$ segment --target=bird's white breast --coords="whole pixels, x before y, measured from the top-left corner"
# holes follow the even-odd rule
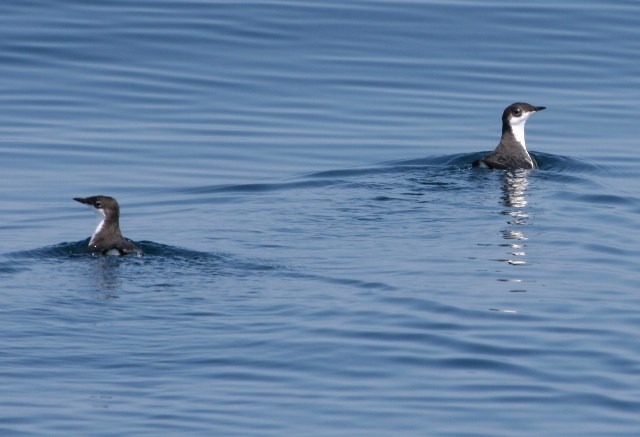
[[[95,243],[96,236],[97,236],[104,226],[105,220],[105,214],[103,210],[91,207],[98,216],[100,219],[100,221],[97,226],[93,234],[89,243],[91,245]]]

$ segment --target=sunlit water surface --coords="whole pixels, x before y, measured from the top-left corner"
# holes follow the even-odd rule
[[[5,435],[332,435],[562,435],[637,435],[640,424],[639,172],[637,107],[640,100],[640,6],[634,1],[512,4],[494,1],[138,2],[11,2],[0,7],[0,221],[1,363],[0,431]],[[527,144],[541,164],[539,170],[506,172],[471,169],[469,164],[497,145],[502,109],[516,100],[548,107],[527,122]],[[145,249],[145,257],[94,257],[83,251],[95,226],[94,217],[71,198],[110,194],[122,204],[122,230]]]

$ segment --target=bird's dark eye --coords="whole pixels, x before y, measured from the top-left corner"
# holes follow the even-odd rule
[[[522,110],[519,108],[514,108],[512,112],[514,116],[518,117],[522,115]]]
[[[101,209],[103,208],[103,204],[102,206],[101,202],[97,201],[96,200],[95,204],[94,204],[96,208]]]

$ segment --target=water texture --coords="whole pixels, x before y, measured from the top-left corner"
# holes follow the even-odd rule
[[[0,6],[0,307],[0,432],[4,435],[145,435],[304,436],[479,435],[635,436],[640,428],[640,325],[639,224],[640,214],[637,103],[640,99],[640,7],[634,1],[508,4],[494,1],[311,1],[129,1],[64,1],[9,1]],[[541,169],[505,172],[471,168],[469,163],[496,147],[503,108],[517,100],[548,107],[527,121],[527,143]],[[122,231],[145,250],[144,257],[102,257],[84,251],[95,225],[93,215],[71,199],[100,194],[115,196],[122,207]]]

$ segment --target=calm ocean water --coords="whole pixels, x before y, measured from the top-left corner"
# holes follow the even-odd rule
[[[9,1],[0,6],[0,279],[2,332],[0,336],[0,434],[5,435],[129,435],[314,436],[481,435],[636,436],[640,431],[640,236],[640,175],[638,105],[640,94],[640,3],[580,1],[562,5],[550,0],[509,5],[496,1],[131,1],[64,1]],[[498,144],[502,109],[516,100],[548,107],[527,122],[527,144],[539,160],[540,170],[512,172],[471,170],[468,164]],[[71,198],[110,194],[121,202],[123,232],[144,247],[146,257],[92,257],[82,250],[95,226],[94,216]]]

